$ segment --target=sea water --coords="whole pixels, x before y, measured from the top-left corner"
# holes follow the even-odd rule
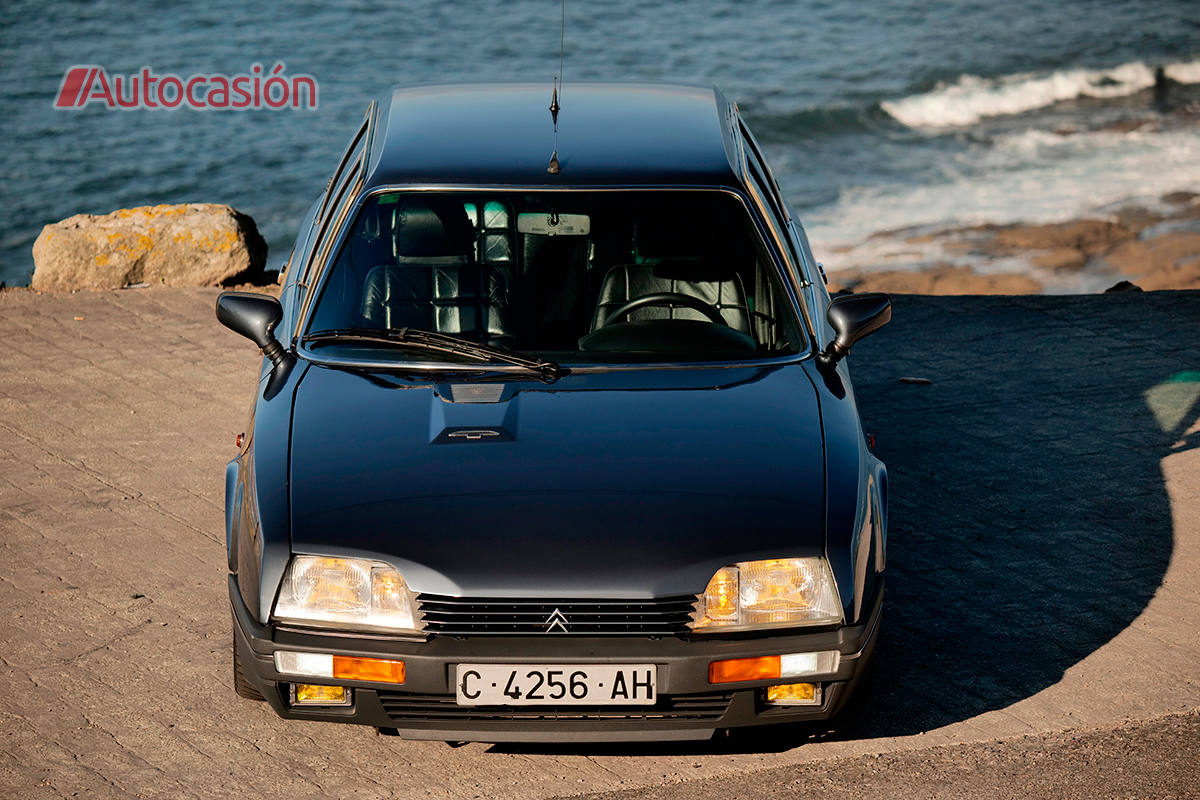
[[[656,3],[628,0],[569,1],[566,8],[565,99],[572,79],[642,79],[716,83],[738,104],[763,144],[785,194],[805,223],[818,254],[830,267],[887,264],[890,254],[873,249],[871,235],[880,230],[1067,219],[1133,202],[1151,204],[1166,191],[1200,189],[1200,13],[1194,0],[1014,2],[789,1]],[[302,214],[322,186],[369,100],[396,83],[450,80],[531,80],[549,83],[558,70],[561,3],[555,1],[290,3],[284,6],[215,0],[204,3],[131,2],[47,3],[9,0],[0,29],[0,131],[0,281],[27,285],[33,269],[30,247],[43,225],[77,213],[102,213],[139,204],[225,202],[253,216],[270,245],[270,268],[286,259]],[[69,112],[51,107],[66,70],[77,63],[101,66],[111,73],[237,74],[279,63],[319,81],[318,108],[288,110],[110,110],[97,103]],[[1159,66],[1170,80],[1166,94],[1153,88]]]

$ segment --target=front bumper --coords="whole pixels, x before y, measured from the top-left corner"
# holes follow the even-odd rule
[[[707,739],[718,729],[828,719],[847,702],[874,651],[881,613],[882,580],[868,616],[861,624],[828,631],[772,636],[694,638],[613,638],[557,636],[460,638],[436,636],[427,641],[402,640],[394,637],[307,631],[258,624],[249,614],[241,598],[233,575],[229,583],[235,638],[245,677],[283,718],[371,725],[395,730],[404,738],[483,742],[556,741],[617,741]],[[465,707],[454,703],[454,671],[462,663],[656,663],[658,704],[645,707]],[[395,685],[356,681],[309,679],[305,682],[340,684],[354,688],[354,705],[342,708],[292,707],[289,703],[289,683],[303,680],[277,673],[273,660],[276,649],[404,660],[406,667],[405,684]],[[715,660],[836,649],[842,656],[835,672],[803,679],[823,684],[822,703],[815,707],[768,707],[761,701],[762,687],[790,681],[764,680],[713,685],[708,682],[709,663]]]

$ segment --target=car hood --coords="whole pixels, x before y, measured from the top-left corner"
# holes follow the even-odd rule
[[[699,593],[719,566],[747,559],[824,553],[824,463],[819,409],[813,387],[800,365],[761,368],[612,372],[569,376],[549,386],[535,382],[426,384],[385,376],[315,366],[306,373],[295,396],[291,448],[292,547],[295,552],[376,557],[398,566],[415,591],[477,597],[639,598]]]

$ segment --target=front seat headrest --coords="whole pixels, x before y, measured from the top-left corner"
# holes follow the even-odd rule
[[[726,261],[742,252],[747,243],[742,226],[727,215],[723,215],[706,203],[682,204],[640,217],[634,228],[634,248],[639,260],[662,260],[695,259]]]
[[[395,254],[399,263],[416,262],[431,264],[443,264],[464,263],[473,254],[474,230],[461,203],[432,199],[407,202],[398,209],[395,232]]]

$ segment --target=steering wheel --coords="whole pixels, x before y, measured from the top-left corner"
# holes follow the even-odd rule
[[[606,317],[600,327],[609,326],[625,315],[637,309],[653,306],[676,305],[686,306],[702,314],[715,324],[728,326],[718,308],[693,296],[672,292],[661,292],[640,296],[626,302]]]

